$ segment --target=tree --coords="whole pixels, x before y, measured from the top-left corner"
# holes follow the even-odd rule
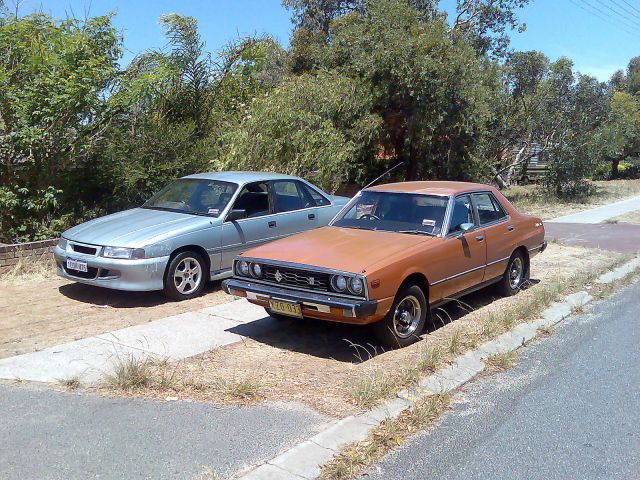
[[[640,101],[636,99],[629,93],[616,91],[610,101],[610,112],[606,122],[604,122],[597,133],[598,144],[601,146],[603,159],[610,164],[610,178],[618,178],[620,162],[629,157],[640,156]]]
[[[520,22],[516,12],[527,5],[532,0],[456,0],[456,15],[452,23],[452,31],[461,34],[474,45],[478,55],[490,54],[498,58],[506,56],[510,41],[508,31],[516,28],[520,33],[526,29],[526,24]]]
[[[425,21],[411,3],[400,0],[370,0],[363,15],[348,16],[334,22],[325,62],[326,68],[336,69],[369,89],[373,100],[373,110],[383,118],[382,143],[386,151],[406,165],[406,179],[429,178],[470,178],[474,176],[470,149],[479,135],[485,106],[482,70],[474,51],[463,40],[449,37],[447,25],[441,20]]]
[[[2,213],[2,240],[40,236],[37,225],[45,225],[49,216],[63,203],[75,204],[85,185],[77,182],[78,173],[87,168],[95,152],[100,149],[105,132],[116,113],[112,110],[107,97],[117,75],[117,61],[120,55],[121,41],[111,23],[110,15],[79,21],[73,18],[57,21],[43,14],[35,14],[18,19],[12,16],[5,17],[0,23],[0,185],[4,195],[14,199]],[[24,222],[26,211],[31,218],[28,224]],[[43,207],[31,208],[33,202]]]
[[[626,82],[627,86],[627,91],[634,95],[640,94],[640,55],[631,59],[628,65]]]
[[[289,79],[268,94],[256,99],[240,126],[222,137],[223,153],[216,165],[221,169],[244,169],[273,171],[309,177],[329,191],[333,191],[348,178],[363,174],[366,168],[366,161],[372,157],[377,144],[379,119],[370,113],[371,106],[369,94],[357,82],[334,73],[321,73],[316,75],[306,74]]]

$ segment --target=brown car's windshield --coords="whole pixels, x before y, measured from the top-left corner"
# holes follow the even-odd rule
[[[431,195],[387,192],[377,191],[363,191],[351,201],[346,210],[333,221],[332,225],[340,227],[397,232],[399,233],[437,235],[441,232],[449,197]]]
[[[204,179],[184,178],[171,183],[156,194],[142,206],[142,208],[171,211],[196,215],[204,215],[218,217],[222,211],[226,207],[238,186],[234,183]]]

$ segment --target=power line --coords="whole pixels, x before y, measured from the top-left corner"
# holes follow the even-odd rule
[[[637,9],[637,7],[631,4],[626,0],[621,0],[630,7],[632,8],[630,9],[637,11],[639,14],[640,12],[640,10]]]
[[[624,22],[629,26],[632,28],[640,28],[640,23],[638,23],[638,21],[628,17],[628,16],[613,8],[609,5],[602,2],[600,4],[615,14],[619,16],[622,20]],[[594,8],[598,8],[596,7],[594,6]]]
[[[630,14],[635,17],[640,19],[640,14],[636,13],[632,10],[629,9],[623,5],[620,4],[616,1],[618,0],[609,0],[613,3],[619,7],[624,11]]]
[[[585,4],[584,6],[578,3],[577,4],[577,0],[570,0],[571,4],[572,3],[584,11],[590,14],[599,18],[608,24],[612,25],[621,30],[636,38],[640,38],[640,36],[635,29],[630,29],[624,25],[619,24],[617,20],[613,19],[612,15],[608,15],[600,9],[595,9],[592,5],[588,3],[584,0],[578,0]]]

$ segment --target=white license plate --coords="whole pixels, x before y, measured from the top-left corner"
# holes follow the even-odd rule
[[[82,272],[88,272],[88,267],[87,262],[82,261],[68,258],[66,261],[66,265],[68,269],[70,269]]]

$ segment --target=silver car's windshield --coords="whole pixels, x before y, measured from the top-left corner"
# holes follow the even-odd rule
[[[342,227],[372,230],[389,231],[408,234],[438,235],[441,231],[448,201],[448,197],[432,195],[371,191],[362,191],[352,202],[348,208],[333,221],[332,225]]]
[[[177,180],[164,188],[144,204],[142,208],[170,211],[198,215],[204,215],[218,217],[230,201],[238,186],[234,183],[214,180],[184,178]]]

